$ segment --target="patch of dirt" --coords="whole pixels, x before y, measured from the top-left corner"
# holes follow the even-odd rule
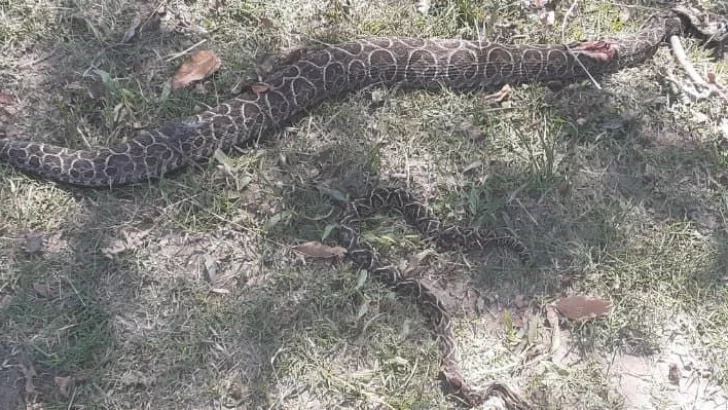
[[[602,364],[609,370],[609,378],[612,384],[624,397],[626,409],[657,408],[664,405],[675,406],[669,408],[724,409],[728,400],[728,392],[714,380],[713,375],[715,371],[714,366],[702,359],[698,353],[692,348],[687,336],[678,334],[673,336],[665,345],[661,352],[653,355],[638,355],[623,353],[604,359]]]

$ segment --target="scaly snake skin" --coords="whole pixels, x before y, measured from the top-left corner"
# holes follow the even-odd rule
[[[139,131],[125,142],[106,148],[77,150],[36,142],[0,138],[0,161],[37,176],[73,185],[107,187],[132,183],[161,177],[188,164],[208,160],[218,148],[227,153],[234,147],[265,136],[324,100],[373,85],[397,85],[403,87],[433,87],[441,84],[456,89],[472,90],[528,82],[572,82],[634,66],[650,58],[665,39],[672,35],[688,34],[696,23],[690,14],[674,10],[653,17],[636,33],[620,37],[561,45],[506,45],[488,42],[449,39],[389,38],[370,38],[343,43],[312,52],[296,61],[278,68],[265,78],[262,86],[254,87],[235,98],[198,115],[190,116],[156,128]]]
[[[480,390],[474,388],[462,377],[458,362],[457,344],[452,329],[452,319],[434,288],[416,276],[408,276],[379,256],[376,249],[360,241],[361,218],[380,211],[393,210],[401,212],[407,222],[414,226],[426,237],[433,239],[438,246],[447,247],[454,245],[466,248],[481,249],[492,246],[505,247],[515,252],[525,264],[529,261],[529,254],[521,243],[510,235],[499,234],[492,230],[481,228],[469,228],[443,224],[428,207],[419,202],[403,189],[393,188],[375,188],[365,197],[349,203],[346,216],[342,219],[339,240],[347,248],[347,255],[359,269],[366,269],[371,276],[383,282],[402,294],[414,297],[431,323],[442,352],[442,373],[451,391],[470,407],[479,407],[494,394],[499,395],[511,408],[522,409],[531,409],[530,404],[507,385],[500,383],[492,383],[487,388]]]

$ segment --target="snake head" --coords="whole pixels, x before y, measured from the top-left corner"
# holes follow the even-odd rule
[[[721,49],[728,41],[728,20],[726,17],[702,11],[696,8],[682,5],[678,5],[670,10],[678,15],[683,22],[684,27],[686,28],[685,32],[694,37],[705,41],[707,47]]]

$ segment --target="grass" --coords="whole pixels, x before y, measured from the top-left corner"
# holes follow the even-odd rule
[[[355,195],[370,181],[406,184],[447,220],[469,225],[508,226],[528,245],[536,262],[526,269],[501,252],[432,252],[420,266],[442,291],[455,316],[465,376],[477,385],[503,378],[543,409],[720,408],[726,401],[728,323],[725,238],[728,170],[724,108],[715,100],[685,104],[669,88],[660,71],[674,64],[665,49],[648,64],[601,79],[602,92],[585,83],[554,93],[535,85],[517,87],[507,103],[484,104],[482,94],[381,90],[381,103],[373,104],[370,89],[320,106],[279,134],[228,159],[227,172],[218,162],[153,183],[108,190],[87,190],[58,186],[0,166],[0,353],[0,382],[12,371],[37,373],[26,399],[47,409],[88,408],[289,408],[453,408],[438,379],[440,352],[414,302],[342,264],[300,259],[289,247],[305,241],[322,239],[339,214],[325,188]],[[226,99],[241,78],[253,76],[259,56],[299,45],[370,35],[471,36],[475,33],[514,42],[557,42],[605,36],[635,30],[652,10],[634,3],[628,22],[619,21],[620,8],[607,2],[579,3],[562,30],[544,28],[515,2],[447,1],[431,15],[418,14],[412,2],[189,2],[169,4],[161,30],[143,34],[133,45],[119,44],[137,12],[146,17],[153,7],[125,0],[0,2],[0,90],[17,98],[10,112],[0,106],[0,122],[12,136],[77,147],[105,145],[132,135],[136,126],[153,126],[194,112],[196,106]],[[615,304],[611,316],[581,324],[562,322],[560,349],[546,361],[518,362],[525,349],[548,348],[544,308],[563,295],[603,296]],[[203,39],[223,60],[223,69],[200,88],[165,93],[164,85],[183,59],[167,60]],[[399,263],[430,247],[394,214],[369,218],[364,235]],[[726,83],[726,67],[690,43],[694,63],[712,70]],[[667,380],[669,364],[679,364],[683,377],[678,388]],[[74,381],[67,395],[58,387],[56,377],[69,377]],[[514,28],[481,27],[496,17]],[[184,18],[191,24],[182,31],[164,28]],[[103,98],[90,98],[88,89],[103,89]],[[0,397],[15,388],[0,384]],[[261,16],[271,20],[273,28],[258,23]],[[696,397],[697,384],[707,389]]]

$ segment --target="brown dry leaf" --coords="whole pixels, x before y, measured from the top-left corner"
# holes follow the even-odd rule
[[[407,265],[403,272],[409,273],[414,272],[419,266],[424,259],[431,255],[435,255],[438,253],[433,249],[427,249],[409,257],[407,261]]]
[[[40,234],[31,234],[26,235],[23,242],[24,250],[29,254],[34,254],[39,252],[43,250],[43,236]]]
[[[251,84],[250,87],[251,91],[257,94],[265,93],[266,92],[271,89],[271,86],[267,84],[263,83],[254,83],[256,84]]]
[[[549,326],[552,330],[558,330],[559,326],[559,323],[557,313],[555,309],[551,306],[547,306],[546,309],[546,315]]]
[[[218,70],[221,65],[221,61],[217,55],[211,50],[200,50],[192,54],[192,55],[179,69],[172,80],[171,87],[174,90],[181,88],[195,81],[201,80],[206,78]]]
[[[52,288],[50,286],[40,283],[35,282],[32,286],[35,292],[40,296],[44,298],[45,298],[49,297],[52,292]]]
[[[580,295],[562,298],[553,304],[559,312],[567,318],[572,320],[583,321],[598,317],[606,316],[611,313],[612,303],[604,299]]]
[[[429,11],[431,7],[430,1],[428,0],[417,0],[416,4],[416,8],[419,13],[424,14],[428,14]]]
[[[680,380],[681,376],[681,372],[680,369],[677,364],[673,363],[669,366],[668,378],[671,383],[677,385],[679,385]]]
[[[15,96],[9,93],[5,92],[0,92],[0,105],[7,106],[9,106],[14,105],[15,101]]]
[[[526,299],[524,295],[519,294],[515,296],[514,301],[515,306],[520,309],[528,305],[528,301]]]
[[[472,122],[468,121],[463,121],[459,126],[460,131],[467,137],[472,141],[478,141],[484,139],[486,135],[485,134],[480,127],[476,126]]]
[[[506,83],[500,90],[494,93],[485,96],[482,101],[487,104],[493,104],[500,103],[510,97],[512,90],[512,88]]]
[[[551,341],[549,351],[552,353],[558,350],[560,346],[561,342],[560,338],[559,325],[558,315],[555,308],[552,306],[546,306],[546,318],[550,328],[551,328]]]
[[[304,47],[300,47],[289,51],[282,57],[278,63],[280,65],[286,65],[291,64],[303,58],[306,54],[308,50]]]
[[[0,309],[3,309],[11,305],[13,298],[11,295],[7,294],[0,297]]]
[[[629,8],[625,6],[620,6],[619,20],[623,23],[627,22],[629,20],[631,16],[631,12]]]
[[[33,394],[36,392],[36,388],[33,382],[33,378],[37,376],[37,374],[32,364],[28,362],[27,366],[20,363],[20,367],[24,377],[25,381],[25,392],[28,394]]]
[[[246,386],[239,382],[234,382],[232,386],[230,386],[229,390],[229,394],[233,399],[237,400],[241,400],[247,396],[248,394],[247,389],[248,391],[247,386]]]
[[[68,398],[70,394],[70,387],[72,382],[72,378],[68,377],[60,377],[56,376],[58,377],[54,377],[54,382],[58,388],[60,392],[63,397]]]
[[[336,257],[346,254],[346,249],[338,246],[334,247],[327,246],[320,242],[316,241],[310,241],[292,248],[292,250],[307,256],[319,258],[327,258]]]
[[[263,77],[272,71],[279,63],[280,55],[276,53],[266,52],[260,52],[256,54],[256,64],[255,69],[258,76]]]
[[[272,20],[269,19],[265,17],[261,17],[258,19],[259,21],[260,26],[266,29],[271,29],[275,28],[275,25]]]
[[[549,10],[540,14],[540,20],[543,25],[548,26],[553,26],[555,22],[555,11],[553,10]]]
[[[137,33],[137,29],[141,24],[141,16],[138,14],[136,14],[130,26],[125,33],[122,39],[122,43],[130,42],[136,37]]]
[[[105,257],[112,259],[118,255],[126,251],[135,249],[142,245],[145,237],[151,232],[151,228],[147,229],[128,229],[120,231],[123,238],[109,238],[106,246],[101,249]]]
[[[465,174],[473,170],[482,166],[483,164],[483,162],[479,160],[476,160],[468,165],[463,169],[462,173]]]
[[[246,91],[248,91],[255,82],[254,80],[246,79],[239,81],[236,85],[231,88],[230,92],[235,95],[240,94]]]
[[[560,195],[566,195],[569,193],[571,186],[569,179],[565,179],[559,186],[558,191]]]

